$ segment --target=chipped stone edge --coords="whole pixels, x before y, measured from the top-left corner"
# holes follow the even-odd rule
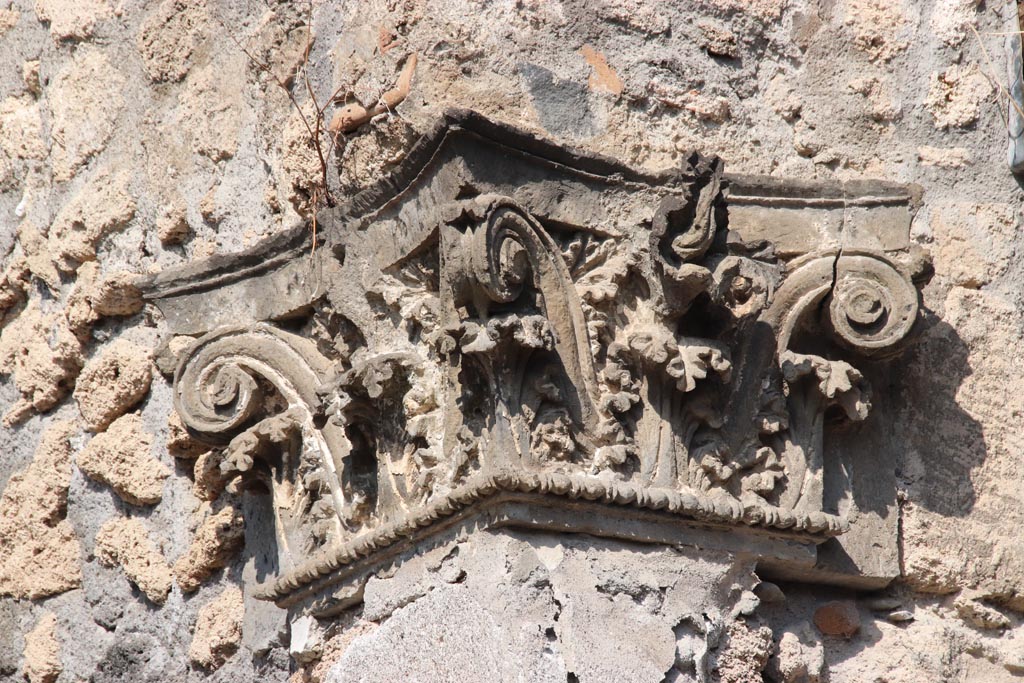
[[[741,524],[787,533],[795,538],[820,542],[843,533],[849,529],[849,522],[843,517],[820,512],[805,514],[762,504],[746,506],[736,498],[715,497],[663,488],[639,487],[623,482],[603,482],[585,474],[503,472],[477,474],[442,500],[435,501],[405,518],[383,525],[342,544],[327,549],[274,580],[257,586],[253,594],[260,599],[276,601],[282,606],[295,603],[319,581],[381,550],[389,547],[442,519],[452,517],[477,502],[504,493],[530,493],[561,498],[601,502],[653,511],[698,522],[736,525]],[[436,533],[446,530],[438,527]]]

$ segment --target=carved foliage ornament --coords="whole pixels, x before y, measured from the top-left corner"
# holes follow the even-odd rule
[[[737,526],[819,542],[844,532],[848,521],[824,505],[829,434],[869,416],[872,392],[857,359],[892,354],[909,334],[918,314],[918,293],[903,265],[882,250],[823,248],[785,260],[765,242],[745,242],[729,229],[721,162],[696,155],[670,174],[646,175],[598,157],[575,153],[465,113],[452,114],[417,146],[392,180],[357,197],[351,206],[319,219],[327,240],[314,259],[275,245],[232,281],[223,262],[186,275],[193,280],[214,279],[230,299],[242,291],[273,297],[274,281],[298,282],[307,300],[253,313],[249,323],[185,330],[198,338],[180,358],[174,376],[175,407],[191,432],[226,449],[223,469],[247,482],[260,481],[273,496],[281,568],[263,592],[281,602],[367,558],[499,500],[535,501],[543,507],[585,500],[605,507],[609,519],[642,510],[693,523]],[[165,277],[153,295],[175,325],[175,298],[203,297]],[[600,518],[584,530],[602,533]]]

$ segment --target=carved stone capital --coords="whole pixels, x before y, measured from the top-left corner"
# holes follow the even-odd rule
[[[694,155],[675,170],[654,175],[544,141],[466,112],[454,112],[414,147],[393,177],[318,219],[320,244],[313,257],[297,256],[298,235],[285,236],[238,257],[237,275],[224,260],[152,280],[148,296],[165,310],[175,332],[201,336],[180,356],[174,376],[175,408],[194,435],[226,448],[223,469],[241,483],[258,481],[275,499],[279,572],[260,589],[265,597],[322,615],[350,604],[368,572],[459,528],[530,526],[660,543],[693,542],[754,554],[766,571],[872,583],[885,575],[824,567],[816,551],[858,536],[860,519],[849,502],[862,494],[848,464],[851,442],[873,425],[871,375],[909,339],[918,314],[915,256],[904,236],[917,199],[905,188],[887,184],[836,187],[724,176],[720,160]],[[801,220],[827,226],[840,210],[850,242],[799,242],[786,237],[777,249],[771,240],[776,223],[787,237],[806,229]],[[245,322],[225,327],[223,314],[200,302],[213,297]]]

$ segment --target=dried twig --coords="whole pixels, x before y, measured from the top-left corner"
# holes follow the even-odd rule
[[[986,49],[980,35],[974,26],[969,26],[977,42],[985,62],[986,68],[983,72],[988,79],[993,85],[997,92],[997,105],[998,103],[998,94],[1005,96],[1021,118],[1024,119],[1024,110],[1016,101],[998,76],[998,72],[993,67],[992,62]],[[1010,124],[1008,119],[1001,106],[998,108],[1005,127],[1009,130]]]
[[[378,101],[368,108],[357,102],[349,104],[339,110],[332,118],[327,130],[333,133],[341,133],[353,131],[377,115],[389,112],[406,98],[410,90],[413,76],[417,62],[417,56],[414,52],[408,58],[398,78],[394,87],[382,94]]]
[[[313,42],[311,31],[313,3],[309,0],[306,25],[306,41],[301,64],[299,68],[308,94],[315,110],[312,123],[295,96],[291,87],[274,73],[270,65],[259,59],[244,45],[239,41],[235,34],[218,20],[228,37],[247,58],[257,71],[265,74],[284,92],[295,109],[309,137],[310,143],[317,155],[321,173],[321,177],[318,186],[314,188],[311,197],[311,208],[313,216],[314,246],[315,250],[316,212],[321,200],[328,206],[334,206],[335,202],[330,192],[329,181],[329,167],[327,161],[329,154],[325,154],[321,138],[324,112],[334,96],[320,106],[308,77],[308,62]]]
[[[306,16],[305,32],[306,38],[299,69],[305,89],[314,109],[313,116],[308,116],[298,101],[290,85],[275,74],[269,64],[259,59],[236,38],[235,33],[218,21],[230,39],[249,60],[258,72],[267,74],[274,83],[285,92],[307,132],[310,143],[317,155],[321,173],[320,181],[312,188],[310,199],[313,252],[316,248],[317,232],[317,211],[322,203],[331,208],[335,203],[330,191],[328,162],[344,133],[352,132],[375,116],[392,110],[406,98],[410,90],[417,61],[417,54],[410,54],[396,82],[395,86],[381,95],[377,102],[368,108],[358,103],[346,105],[333,116],[329,125],[323,125],[326,108],[335,102],[346,86],[340,86],[321,104],[318,100],[309,77],[308,66],[313,44],[312,26],[313,16],[313,0],[309,0]],[[326,132],[328,143],[325,151],[322,138]]]

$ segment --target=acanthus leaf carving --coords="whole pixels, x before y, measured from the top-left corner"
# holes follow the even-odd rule
[[[341,213],[315,266],[324,277],[302,316],[291,310],[288,324],[218,328],[195,342],[175,373],[176,408],[192,433],[227,446],[223,469],[246,480],[260,476],[274,494],[285,570],[265,594],[286,601],[356,562],[497,501],[590,501],[702,523],[737,525],[814,543],[843,532],[850,522],[824,501],[828,439],[836,411],[848,422],[867,423],[872,390],[857,358],[883,359],[899,350],[917,318],[918,289],[892,255],[870,250],[815,251],[785,261],[767,244],[746,244],[728,230],[722,162],[695,154],[678,172],[655,178],[549,148],[501,161],[519,169],[516,182],[496,164],[466,161],[469,151],[414,156],[401,193],[389,188]]]

